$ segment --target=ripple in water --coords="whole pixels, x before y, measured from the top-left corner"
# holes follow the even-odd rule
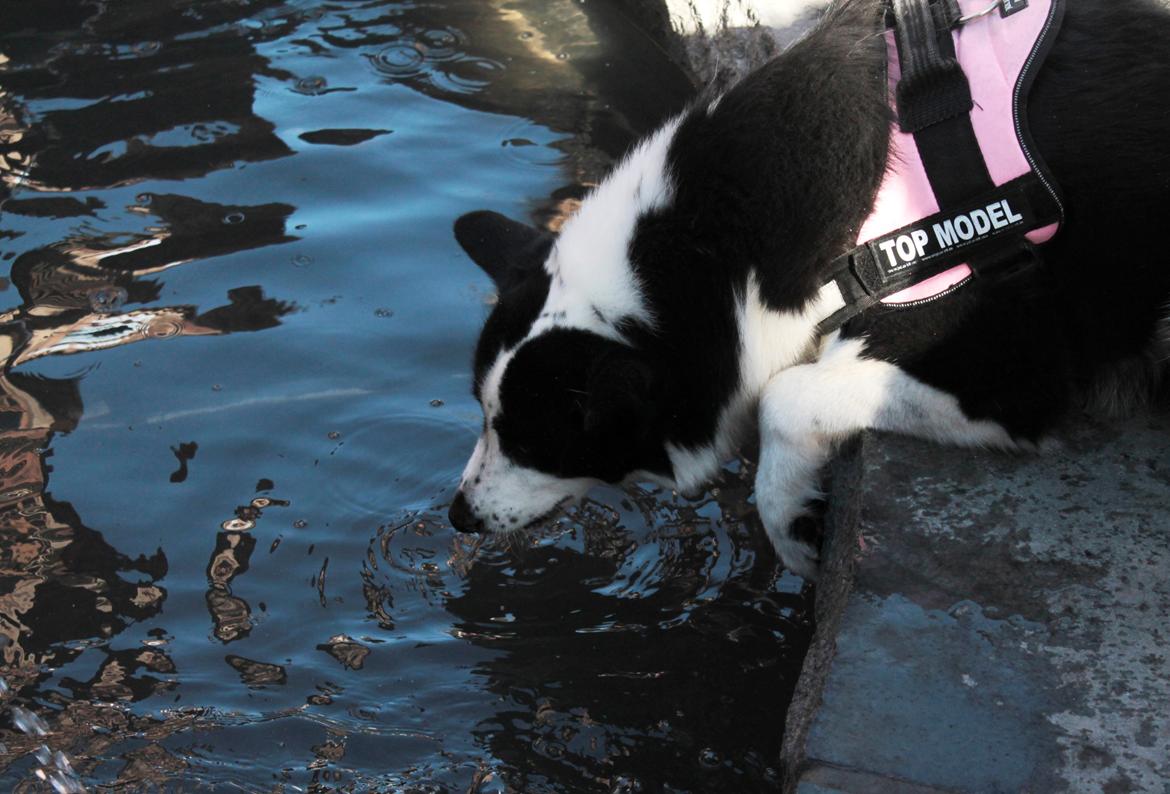
[[[504,133],[500,144],[506,151],[508,158],[524,166],[557,166],[565,162],[567,155],[551,146],[549,141],[550,131],[528,120],[520,119],[507,128]]]
[[[418,513],[401,518],[394,524],[380,527],[370,543],[362,573],[372,613],[384,628],[394,628],[396,621],[411,620],[410,608],[399,599],[394,610],[379,608],[377,604],[394,602],[394,595],[412,591],[418,600],[413,602],[428,611],[442,605],[471,567],[482,539],[474,536],[457,535],[438,518]]]
[[[297,81],[293,88],[294,91],[303,95],[314,96],[324,93],[327,85],[327,80],[322,76],[308,76]]]
[[[436,85],[456,93],[466,94],[478,92],[498,78],[505,68],[500,62],[491,59],[479,57],[467,57],[451,61],[433,73],[432,78]]]
[[[416,77],[425,71],[426,58],[416,45],[408,43],[398,43],[386,47],[374,54],[368,56],[369,61],[375,70],[381,74],[396,79]]]
[[[367,57],[376,71],[381,74],[394,79],[405,79],[419,76],[431,70],[434,65],[452,63],[461,65],[442,70],[437,76],[441,87],[460,93],[477,90],[482,87],[488,74],[502,70],[502,65],[489,59],[465,57],[462,52],[467,37],[459,30],[452,27],[429,29],[415,34],[413,40],[396,42]]]
[[[427,30],[417,35],[416,45],[429,61],[443,61],[458,57],[467,37],[459,30],[453,27],[446,27]]]
[[[157,339],[162,339],[169,338],[181,335],[183,328],[181,322],[167,317],[159,317],[151,320],[143,330],[143,334],[148,338]]]
[[[158,53],[162,46],[160,42],[151,40],[137,43],[131,46],[131,50],[134,55],[141,57],[147,57],[152,56]]]
[[[447,417],[442,410],[424,415],[400,415],[373,420],[355,427],[339,427],[342,443],[334,442],[328,458],[330,466],[341,467],[330,479],[330,487],[340,506],[348,512],[370,515],[382,520],[388,509],[402,507],[409,509],[430,507],[449,497],[458,481],[465,459],[469,456],[477,437],[476,431],[465,423]]]

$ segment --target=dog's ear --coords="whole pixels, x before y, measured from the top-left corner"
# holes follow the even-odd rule
[[[493,280],[502,291],[542,266],[554,240],[553,235],[491,211],[478,211],[462,215],[454,224],[455,237],[465,251]]]

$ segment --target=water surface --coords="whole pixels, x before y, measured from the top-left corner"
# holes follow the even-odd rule
[[[436,2],[39,1],[6,7],[0,50],[0,346],[0,675],[0,778],[10,787],[44,788],[37,775],[87,786],[183,783],[184,790],[517,792],[770,790],[775,784],[781,721],[809,629],[798,581],[777,577],[762,537],[745,523],[748,472],[736,465],[718,494],[690,504],[649,488],[600,492],[583,509],[530,538],[487,542],[453,533],[443,514],[481,421],[468,387],[470,353],[492,289],[454,244],[449,225],[460,213],[485,207],[553,226],[634,137],[683,104],[689,83],[613,9],[603,2],[470,0]]]

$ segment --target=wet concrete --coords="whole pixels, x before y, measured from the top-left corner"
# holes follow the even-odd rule
[[[790,719],[807,722],[807,732],[785,743],[792,785],[799,791],[874,791],[878,785],[912,783],[947,791],[1170,791],[1170,630],[1170,463],[1164,454],[1170,437],[1170,416],[1151,416],[1110,424],[1081,421],[1059,438],[1059,450],[1027,457],[944,448],[895,437],[872,437],[863,452],[862,512],[856,529],[836,527],[835,545],[851,548],[853,579],[848,596],[834,607],[836,621],[833,657],[815,659],[824,682],[818,706],[809,691],[802,693],[811,709]]]

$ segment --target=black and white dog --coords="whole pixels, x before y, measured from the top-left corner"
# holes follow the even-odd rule
[[[815,30],[720,97],[705,97],[637,145],[554,236],[489,212],[472,213],[456,221],[456,238],[499,287],[499,301],[482,331],[474,357],[474,392],[484,411],[483,429],[450,510],[452,525],[466,531],[510,531],[538,523],[600,482],[652,480],[688,493],[698,492],[757,426],[761,448],[755,494],[762,523],[786,567],[807,578],[816,574],[817,550],[790,531],[816,490],[817,474],[838,441],[869,427],[965,445],[1031,449],[1085,396],[1119,383],[1124,392],[1149,392],[1170,354],[1170,8],[1160,0],[1070,0],[1059,37],[1032,89],[1029,116],[1033,137],[1065,194],[1065,225],[1042,249],[1043,264],[1003,279],[979,279],[919,307],[875,306],[841,330],[821,337],[817,327],[832,311],[821,290],[829,262],[853,245],[887,168],[892,117],[886,90],[882,0],[843,0],[833,5]]]

